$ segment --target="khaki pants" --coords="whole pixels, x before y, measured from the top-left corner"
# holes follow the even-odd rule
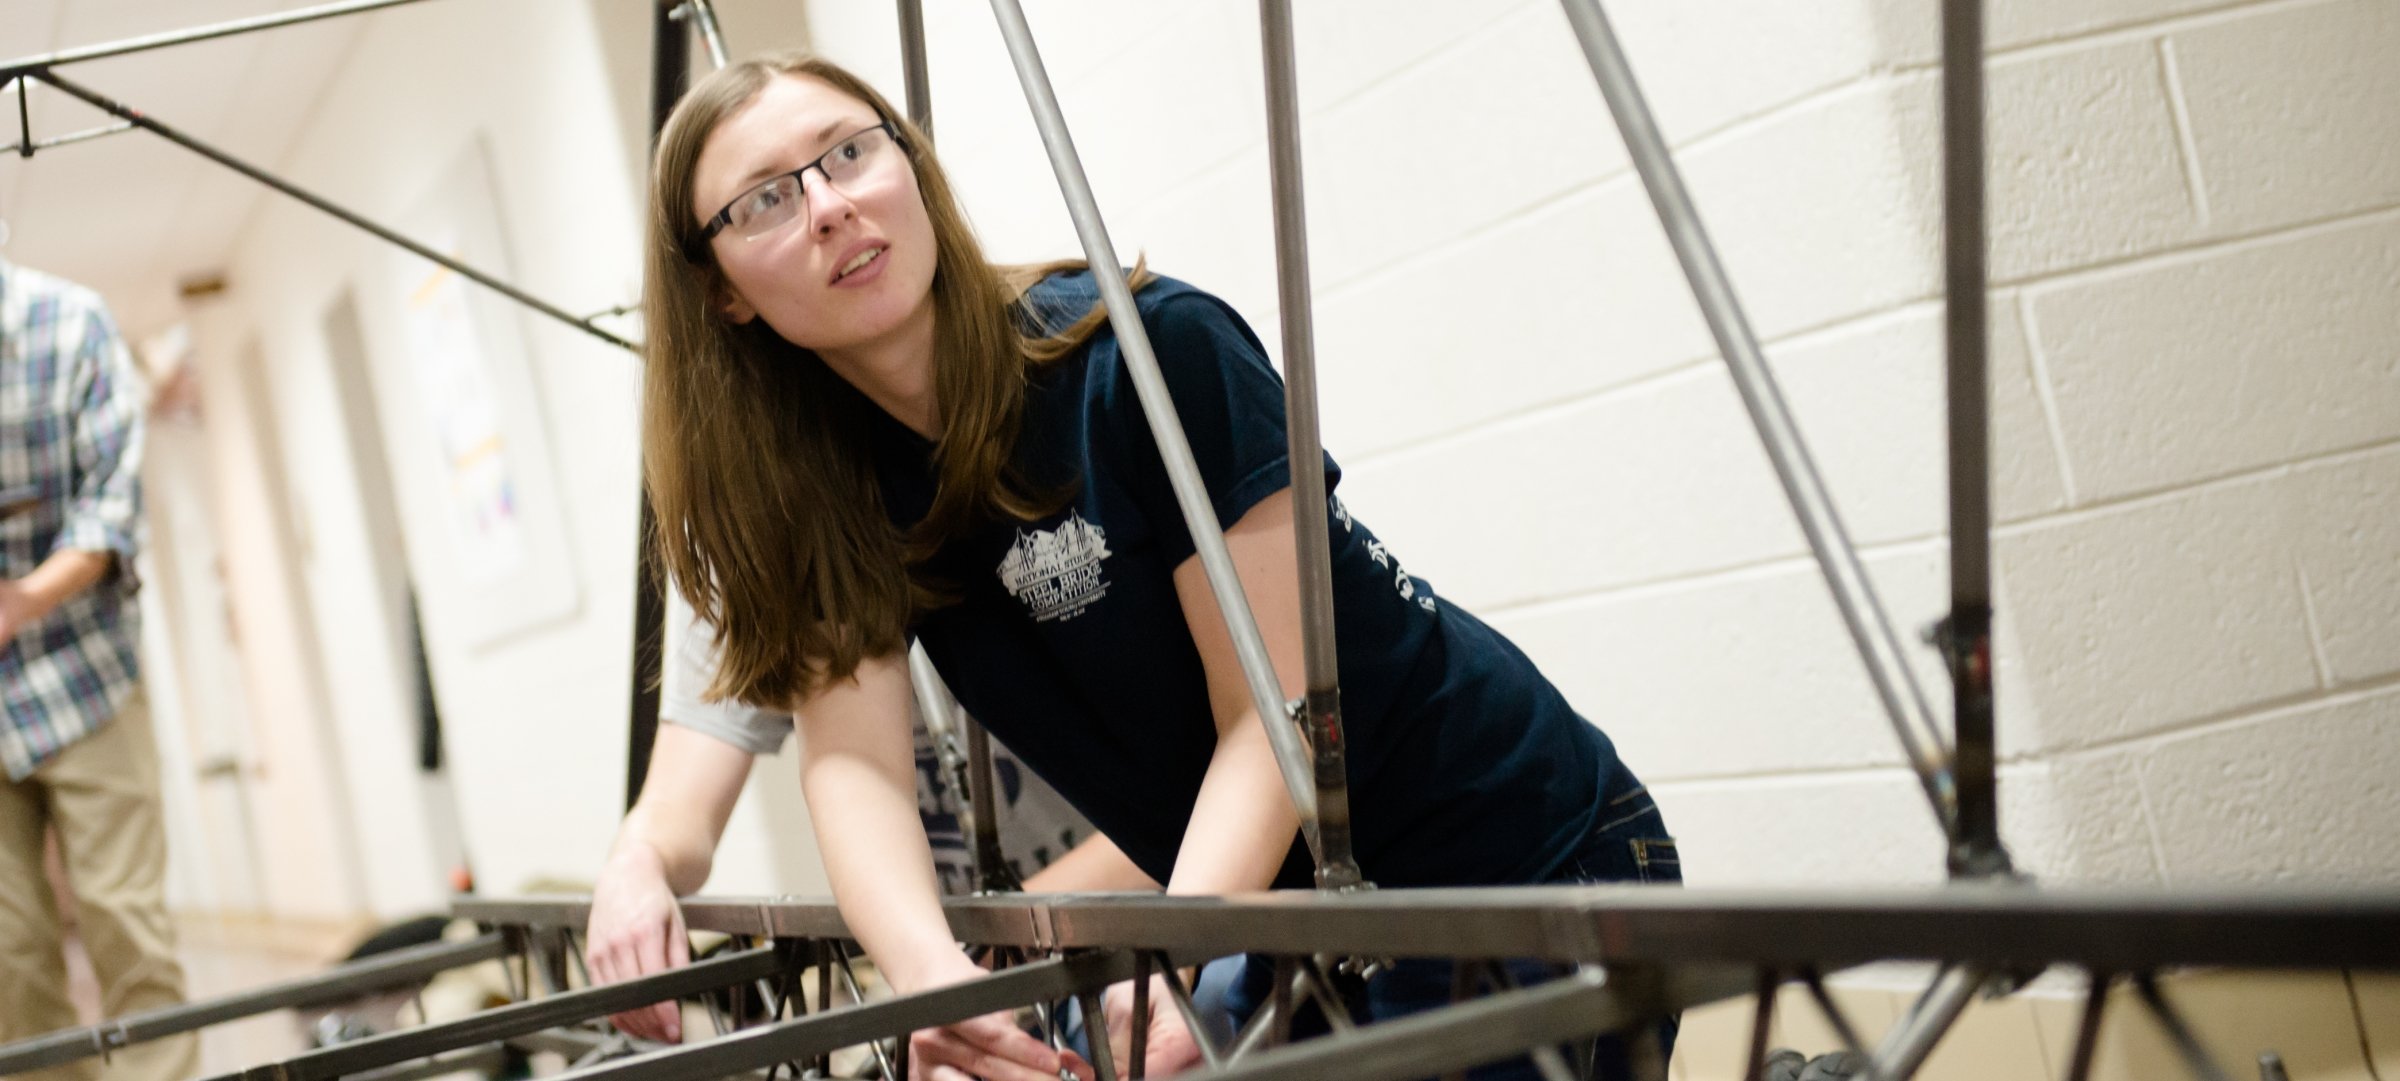
[[[111,722],[74,744],[23,782],[0,781],[0,1044],[79,1024],[67,990],[59,914],[44,868],[44,828],[55,827],[78,908],[80,932],[100,984],[103,1015],[110,1018],[182,1003],[184,980],[164,899],[166,855],[159,791],[159,765],[146,703],[138,692]],[[199,1065],[196,1033],[136,1045],[103,1061],[97,1058],[21,1077],[34,1081],[176,1081],[196,1075]]]

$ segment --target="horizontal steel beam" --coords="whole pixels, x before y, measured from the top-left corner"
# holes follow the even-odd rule
[[[1007,895],[946,901],[953,934],[963,942],[1042,949],[1133,948],[1212,956],[1243,952],[1401,957],[1526,957],[1571,962],[1724,963],[1832,968],[1878,960],[1940,960],[1999,967],[2064,963],[2119,972],[2174,966],[2400,968],[2400,891],[2121,891],[2036,889],[2003,884],[1961,883],[1938,887],[1847,892],[1673,889],[1628,886],[1390,889],[1352,896],[1290,891],[1205,899],[1135,894]],[[831,901],[788,898],[692,899],[684,904],[688,926],[727,933],[800,937],[849,937]],[[461,902],[458,915],[496,923],[581,927],[589,916],[587,897]]]
[[[488,934],[465,942],[433,944],[399,950],[344,965],[323,974],[198,1003],[141,1012],[93,1026],[66,1030],[0,1048],[0,1076],[72,1062],[140,1043],[277,1010],[324,1006],[424,981],[444,971],[506,956],[509,951],[500,934]]]
[[[638,980],[560,994],[486,1011],[453,1021],[418,1027],[328,1047],[279,1062],[222,1075],[222,1081],[306,1081],[358,1074],[473,1045],[491,1043],[769,976],[783,967],[784,960],[772,949],[757,949],[705,961]]]

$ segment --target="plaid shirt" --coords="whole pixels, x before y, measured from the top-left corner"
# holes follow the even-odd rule
[[[46,617],[22,627],[0,650],[0,761],[12,781],[25,779],[66,747],[108,722],[137,688],[139,632],[133,565],[141,527],[139,474],[145,387],[102,302],[87,289],[0,261],[0,578],[21,579],[56,552],[73,549],[115,553],[115,565],[104,580],[70,597]]]

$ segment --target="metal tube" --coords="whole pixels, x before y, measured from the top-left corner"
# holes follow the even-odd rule
[[[965,731],[969,764],[969,797],[972,833],[970,840],[979,892],[1018,892],[1023,886],[1001,850],[997,828],[996,774],[988,735],[979,723],[962,715],[958,721]]]
[[[2002,970],[2056,964],[2120,972],[2167,966],[2400,968],[2400,890],[2028,890],[2000,885],[1878,890],[1660,890],[1628,885],[1383,890],[1344,895],[1299,889],[1207,898],[1124,893],[952,898],[943,902],[955,940],[1049,950],[1135,948],[1203,960],[1243,952],[1381,957],[1520,958],[1573,963],[1719,963],[1742,966],[1746,982],[1760,966],[1837,968],[1877,960],[1944,960]],[[681,905],[689,928],[790,937],[850,937],[832,900],[691,898]],[[496,923],[584,923],[589,899],[460,901],[456,916]]]
[[[639,799],[656,739],[662,678],[667,579],[655,541],[659,534],[659,523],[645,483],[638,492],[634,627],[631,648],[625,807],[630,810]],[[654,0],[651,95],[651,148],[655,150],[658,137],[689,79],[689,36],[673,17],[673,0]]]
[[[721,69],[730,62],[727,48],[711,0],[686,0],[684,10],[688,12],[709,54],[714,68]]]
[[[30,76],[78,99],[378,237],[431,262],[447,268],[514,301],[618,347],[633,351],[632,343],[600,329],[522,291],[283,180],[94,91],[47,71],[28,72]]]
[[[1888,1033],[1874,1055],[1867,1075],[1880,1081],[1908,1081],[1922,1065],[1940,1039],[1959,1018],[1983,984],[1987,973],[1977,968],[1962,966],[1946,968],[1907,1016]]]
[[[1301,705],[1310,740],[1319,842],[1316,883],[1320,889],[1355,889],[1365,883],[1353,856],[1346,767],[1346,734],[1341,713],[1335,618],[1330,561],[1330,514],[1323,472],[1313,334],[1313,322],[1292,21],[1288,0],[1260,0],[1262,35],[1286,399],[1288,450],[1307,692]]]
[[[836,963],[834,968],[854,1005],[864,1006],[867,1002],[852,967],[853,958],[846,946],[837,941],[832,945]],[[904,1074],[899,1071],[883,1041],[879,1039],[869,1043],[870,1050],[885,1081],[904,1081]]]
[[[1129,1032],[1129,1046],[1125,1074],[1132,1081],[1143,1081],[1146,1075],[1147,1032],[1153,1004],[1149,996],[1151,980],[1150,954],[1137,952],[1135,959],[1135,973],[1132,981]],[[1203,1037],[1195,1033],[1195,1042]],[[1087,1019],[1087,1032],[1092,1023]]]
[[[1281,686],[1232,561],[1169,392],[1029,28],[1018,0],[991,0],[994,11],[1079,236],[1173,488],[1251,691],[1252,704],[1265,728],[1312,854],[1320,853],[1313,772],[1298,733],[1287,719]]]
[[[1316,1040],[1264,1050],[1211,1077],[1229,1081],[1312,1081],[1335,1076],[1362,1081],[1430,1076],[1524,1055],[1531,1049],[1640,1023],[1647,1011],[1628,1004],[1596,976],[1579,974],[1529,989],[1500,993],[1433,1012],[1382,1022],[1340,1040]]]
[[[978,893],[999,892],[1018,888],[1001,882],[1006,873],[997,838],[996,808],[988,791],[993,781],[988,738],[974,722],[960,714],[955,700],[920,644],[910,645],[909,667],[916,704],[939,764],[951,789],[964,806],[965,832]]]
[[[1988,446],[1986,258],[1982,0],[1944,0],[1942,56],[1948,437],[1952,610],[1942,637],[1954,693],[1954,774],[1957,808],[1947,861],[1953,877],[1984,877],[2010,874],[2011,862],[1999,836],[1995,770]]]
[[[80,132],[72,132],[31,144],[31,149],[45,151],[51,147],[72,147],[79,142],[86,142],[110,135],[119,135],[134,129],[134,125],[106,125],[106,127],[88,127]],[[21,151],[26,148],[22,142],[13,142],[5,147],[0,147],[0,154],[5,154],[9,151]]]
[[[2205,1081],[2230,1081],[2230,1077],[2214,1062],[2180,1014],[2164,996],[2157,985],[2154,974],[2146,972],[2134,979],[2137,994],[2195,1076]]]
[[[898,10],[905,93],[905,105],[910,121],[929,138],[933,135],[932,101],[926,52],[925,27],[921,0],[898,0]]]
[[[308,1081],[348,1076],[472,1044],[501,1040],[751,980],[777,971],[779,960],[774,951],[760,949],[709,960],[635,980],[582,990],[489,1010],[449,1022],[393,1032],[318,1049],[285,1060],[224,1075],[218,1081]]]
[[[1792,418],[1668,150],[1598,0],[1561,0],[1730,372],[1750,414],[1886,712],[1945,833],[1954,827],[1956,799],[1943,737]]]
[[[2089,974],[2085,1001],[2064,1081],[2088,1081],[2095,1054],[2112,978],[2108,972],[2095,970]]]
[[[958,984],[743,1031],[698,1046],[664,1050],[558,1075],[556,1081],[678,1081],[714,1078],[806,1058],[898,1033],[951,1023],[969,1017],[1055,999],[1130,977],[1132,958],[1125,952],[1106,952],[1031,963]]]
[[[1772,965],[1759,969],[1751,1030],[1745,1068],[1741,1076],[1749,1081],[1761,1081],[1767,1056],[1769,1038],[1780,979]]]
[[[277,984],[211,1000],[136,1013],[91,1026],[64,1030],[0,1047],[0,1076],[32,1071],[118,1050],[132,1045],[282,1009],[301,1009],[330,1004],[424,980],[445,971],[506,956],[508,952],[500,934],[486,934],[469,941],[412,947],[344,965],[317,976]]]
[[[1119,1081],[1119,1067],[1114,1058],[1110,1035],[1099,992],[1086,990],[1075,996],[1082,1014],[1087,1046],[1091,1053],[1089,1057],[1099,1081]],[[1146,1027],[1145,1020],[1137,1017],[1130,1023],[1137,1029]]]
[[[1180,973],[1164,955],[1158,955],[1158,964],[1164,976],[1170,997],[1201,1055],[1205,1068],[1213,1071],[1221,1068],[1226,1060],[1224,1054],[1216,1045],[1215,1038],[1199,1017],[1189,989],[1183,982]]]
[[[1864,1048],[1856,1029],[1847,1016],[1831,998],[1819,972],[1813,967],[1802,970],[1803,983],[1821,1013],[1843,1043],[1844,1049],[1863,1054]]]
[[[412,3],[419,0],[349,0],[275,14],[236,20],[186,30],[163,33],[17,59],[0,65],[0,81],[12,74],[32,69],[54,67],[304,23],[323,19],[361,13]]]

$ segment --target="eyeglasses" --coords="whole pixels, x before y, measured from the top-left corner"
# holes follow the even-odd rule
[[[746,239],[756,238],[791,222],[805,207],[803,176],[813,169],[838,190],[892,162],[892,150],[902,142],[888,121],[849,135],[811,163],[754,185],[712,216],[703,226],[690,254],[696,259],[716,235],[729,229]]]

